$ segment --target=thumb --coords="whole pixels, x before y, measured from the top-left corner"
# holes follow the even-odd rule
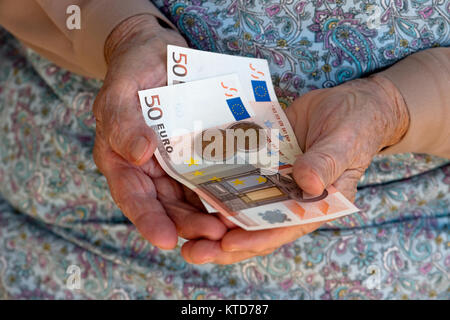
[[[331,136],[316,141],[304,154],[299,156],[294,164],[293,173],[293,177],[300,188],[307,193],[317,196],[323,193],[324,189],[333,184],[346,169],[350,167],[351,163],[350,153],[343,143]]]
[[[98,128],[113,151],[129,162],[137,165],[141,165],[147,162],[151,157],[157,145],[157,140],[155,132],[146,124],[141,111],[136,91],[123,90],[123,87],[119,94],[109,90],[105,92],[103,99],[99,99],[98,105],[94,109],[97,121]]]
[[[153,130],[144,123],[143,119],[136,119],[136,121],[126,121],[122,122],[114,128],[112,128],[107,136],[109,137],[109,143],[112,149],[130,163],[137,165],[141,165],[147,162],[152,156],[156,148],[156,136]]]

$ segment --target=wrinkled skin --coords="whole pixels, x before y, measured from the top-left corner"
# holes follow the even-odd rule
[[[156,139],[153,130],[145,124],[137,95],[138,90],[166,85],[166,50],[167,44],[186,46],[184,39],[175,31],[161,27],[155,18],[149,15],[142,15],[130,18],[118,26],[109,37],[105,46],[105,54],[108,64],[108,70],[103,86],[95,100],[93,109],[96,120],[96,136],[93,154],[96,165],[106,178],[113,198],[118,206],[137,228],[144,238],[161,249],[172,249],[176,246],[179,235],[187,239],[202,238],[214,240],[220,239],[226,231],[225,225],[216,217],[204,214],[198,198],[195,194],[172,179],[163,171],[153,155],[156,145]]]
[[[185,46],[185,41],[177,32],[161,27],[151,15],[143,15],[128,19],[113,31],[105,46],[105,53],[108,63],[108,72],[103,86],[94,103],[94,114],[97,121],[94,159],[99,169],[107,179],[113,199],[124,213],[135,225],[144,238],[159,248],[170,249],[175,247],[179,236],[189,240],[183,246],[181,252],[187,262],[195,264],[209,263],[229,264],[256,256],[269,254],[279,247],[317,229],[322,223],[250,232],[238,228],[220,215],[206,214],[197,196],[165,174],[153,155],[156,145],[156,135],[145,123],[141,113],[137,94],[138,90],[162,86],[166,84],[166,44]],[[354,200],[357,182],[375,154],[383,148],[399,141],[409,127],[409,117],[405,104],[392,84],[370,78],[353,81],[333,88],[312,91],[296,100],[286,111],[304,154],[298,157],[294,166],[294,178],[303,190],[314,195],[321,194],[324,188],[332,184],[350,200]]]

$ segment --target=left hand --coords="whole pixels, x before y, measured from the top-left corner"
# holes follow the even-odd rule
[[[143,89],[163,86],[166,82],[166,52],[168,44],[187,45],[179,32],[163,27],[153,15],[143,14],[130,17],[119,24],[110,35],[105,45],[105,57],[108,62],[108,71],[102,87],[94,102],[93,109],[96,120],[96,135],[93,153],[95,163],[106,178],[113,198],[117,205],[136,227],[143,237],[159,249],[172,249],[176,247],[179,236],[189,239],[201,237],[214,240],[221,239],[227,229],[218,218],[202,213],[200,200],[194,193],[167,175],[158,163],[153,153],[156,147],[156,136],[153,130],[146,124],[142,115],[137,92]]]
[[[298,185],[306,192],[313,195],[320,195],[324,189],[332,184],[350,200],[354,201],[357,183],[375,155],[382,149],[398,142],[406,132],[409,126],[409,117],[407,108],[399,91],[390,81],[380,76],[350,81],[334,88],[314,90],[295,100],[286,112],[301,147],[306,152],[299,156],[295,162],[293,175]],[[182,254],[187,262],[197,264],[210,262],[220,264],[230,264],[256,256],[267,255],[279,247],[315,230],[325,222],[257,231],[246,231],[229,224],[229,230],[220,241],[215,241],[204,239],[187,241],[182,248]]]

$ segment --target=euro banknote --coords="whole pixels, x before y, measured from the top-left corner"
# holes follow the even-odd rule
[[[266,60],[209,53],[185,48],[168,46],[168,86],[139,91],[139,98],[143,115],[147,124],[153,128],[158,137],[158,146],[155,155],[162,168],[173,178],[197,193],[212,211],[217,211],[245,230],[256,230],[281,227],[330,220],[358,211],[356,207],[333,187],[327,188],[322,195],[314,197],[303,192],[293,180],[292,170],[296,157],[301,154],[295,135],[275,96]]]
[[[242,95],[251,101],[260,102],[272,102],[271,109],[269,115],[275,116],[277,121],[283,121],[280,119],[284,114],[278,102],[272,83],[268,64],[266,60],[246,57],[234,56],[209,52],[171,45],[167,46],[167,71],[168,85],[170,85],[208,78],[233,73],[237,74],[242,83],[243,89]],[[280,140],[281,145],[288,141],[288,147],[282,147],[280,153],[281,159],[281,163],[288,163],[290,159],[295,158],[301,151],[296,140],[295,135],[291,132],[287,132],[291,126],[283,126],[283,135],[287,138]],[[200,197],[204,205],[208,212],[216,212],[217,210],[211,207],[204,199]],[[274,108],[276,112],[271,112]],[[283,119],[285,123],[287,119]],[[270,122],[266,123],[270,126]]]

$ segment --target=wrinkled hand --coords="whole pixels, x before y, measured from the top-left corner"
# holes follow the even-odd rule
[[[94,150],[94,159],[97,166],[107,179],[113,199],[126,216],[134,223],[142,236],[156,246],[163,249],[172,249],[177,245],[178,235],[188,239],[195,238],[220,239],[226,231],[224,224],[216,217],[200,212],[201,205],[197,196],[191,191],[183,187],[164,172],[153,156],[157,141],[153,130],[145,124],[139,104],[137,90],[166,85],[166,52],[167,44],[186,46],[185,41],[177,32],[161,26],[156,18],[150,15],[141,15],[127,19],[115,28],[105,44],[105,56],[108,63],[108,70],[104,83],[94,103],[93,109],[96,120],[96,136]]]
[[[294,165],[294,177],[298,185],[306,192],[313,195],[320,195],[324,189],[332,184],[350,200],[354,201],[357,183],[375,155],[383,148],[397,143],[405,133],[409,125],[408,111],[401,95],[392,83],[380,76],[354,80],[337,87],[312,91],[296,100],[287,110],[287,115],[292,125],[301,148],[305,153],[298,157]],[[191,240],[184,244],[182,251],[184,258],[191,263],[201,263],[210,262],[222,264],[232,263],[255,256],[269,254],[279,247],[317,229],[322,223],[313,224],[258,231],[246,231],[239,228],[231,228],[220,241],[205,240]]]

